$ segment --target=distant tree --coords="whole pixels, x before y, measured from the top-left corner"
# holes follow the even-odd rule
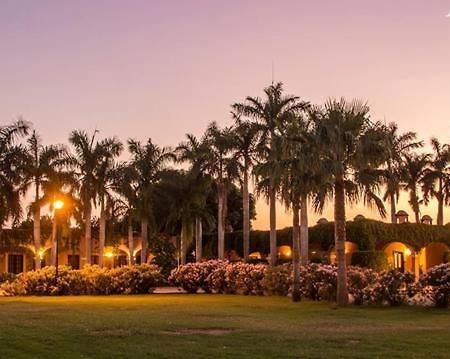
[[[386,214],[383,202],[376,194],[382,181],[380,167],[385,161],[385,152],[383,140],[384,132],[381,125],[377,123],[373,124],[369,119],[369,107],[357,101],[348,102],[344,99],[327,101],[322,111],[316,111],[311,114],[314,122],[317,145],[320,150],[320,159],[323,173],[327,178],[322,187],[316,205],[317,210],[322,208],[326,197],[332,197],[334,202],[335,243],[338,287],[337,294],[337,302],[340,307],[348,304],[348,294],[345,255],[346,227],[345,208],[346,201],[355,202],[362,198],[367,205],[375,204],[382,216]]]
[[[26,150],[22,145],[17,144],[17,140],[27,134],[29,130],[29,126],[26,122],[19,120],[9,125],[0,127],[0,231],[3,226],[9,219],[13,219],[16,223],[19,220],[22,212],[21,200],[21,196],[24,192],[22,180],[25,174]]]
[[[260,149],[259,162],[264,163],[270,163],[269,167],[275,168],[279,157],[278,148],[275,147],[276,137],[280,135],[280,125],[293,113],[306,109],[310,105],[306,102],[300,101],[299,97],[290,95],[283,95],[283,83],[276,83],[264,89],[265,98],[253,97],[248,96],[243,103],[236,103],[232,107],[237,115],[241,115],[253,120],[259,127],[261,136],[260,139]],[[258,192],[264,194],[269,201],[270,211],[270,260],[273,265],[276,261],[277,257],[276,224],[276,207],[277,193],[279,186],[279,171],[273,171],[272,173],[265,171],[260,171],[267,175],[264,179],[266,190]]]
[[[385,192],[383,198],[384,201],[388,200],[390,204],[391,223],[396,223],[396,206],[400,193],[403,180],[402,175],[403,168],[405,161],[405,155],[410,154],[412,150],[422,147],[423,143],[416,140],[416,133],[412,132],[399,133],[397,124],[391,123],[385,126],[385,133],[384,142],[386,153],[386,162],[383,174],[385,185]]]
[[[444,225],[443,215],[444,205],[450,203],[450,146],[447,144],[441,144],[437,138],[432,138],[431,143],[433,151],[430,158],[429,165],[425,170],[423,177],[423,187],[425,204],[429,203],[430,198],[434,198],[438,201],[437,221],[437,225]]]
[[[430,161],[430,154],[410,154],[405,156],[405,162],[403,168],[403,176],[404,180],[403,189],[409,193],[409,203],[414,213],[416,223],[420,223],[420,205],[424,202],[420,197],[420,189],[424,184],[425,177]]]
[[[73,147],[74,153],[70,155],[70,163],[73,168],[78,184],[80,199],[83,206],[84,224],[84,229],[85,233],[80,246],[81,260],[81,265],[91,264],[91,252],[92,242],[91,229],[92,207],[98,197],[99,180],[99,172],[106,159],[117,156],[122,149],[122,145],[118,139],[114,137],[105,139],[98,141],[96,138],[98,131],[95,131],[91,137],[84,131],[75,130],[70,135],[69,140]]]

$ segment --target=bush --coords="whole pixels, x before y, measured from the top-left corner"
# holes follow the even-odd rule
[[[360,305],[364,304],[365,292],[368,287],[379,280],[379,276],[377,272],[369,268],[365,268],[354,266],[348,268],[347,275],[348,292],[353,298],[353,304]]]
[[[268,267],[265,273],[264,282],[265,291],[269,295],[274,295],[287,296],[292,285],[292,279],[293,281],[292,272],[292,266],[288,264],[285,264],[280,266]]]
[[[427,297],[431,299],[435,306],[443,308],[448,308],[450,304],[450,263],[445,263],[433,267],[429,269],[426,273],[422,275],[419,282],[423,286],[421,293],[423,297]]]
[[[309,265],[301,267],[300,272],[301,279],[300,282],[302,296],[314,300],[335,300],[337,287],[337,277],[336,266],[332,265],[322,265],[313,263]]]
[[[107,269],[96,266],[87,266],[79,270],[74,270],[67,266],[59,266],[57,282],[55,279],[55,267],[47,267],[37,270],[22,273],[18,275],[14,281],[7,282],[0,285],[0,291],[5,295],[81,295],[136,294],[151,293],[153,289],[161,283],[163,278],[158,267],[153,265],[145,264],[137,266],[126,266],[115,269]]]
[[[380,274],[378,281],[365,288],[364,293],[364,301],[369,304],[388,304],[394,306],[406,303],[417,293],[417,287],[415,284],[414,274],[410,273],[403,273],[397,269],[386,271]]]
[[[387,268],[388,263],[386,253],[383,251],[356,251],[352,253],[351,265],[370,268],[378,272],[388,269]]]
[[[8,281],[12,281],[14,280],[16,276],[15,274],[3,272],[4,273],[0,273],[0,284]]]

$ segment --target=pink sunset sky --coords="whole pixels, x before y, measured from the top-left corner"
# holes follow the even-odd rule
[[[103,136],[118,135],[123,141],[130,137],[141,139],[149,137],[161,145],[175,145],[183,140],[186,131],[200,136],[209,121],[216,121],[222,125],[231,125],[230,104],[242,100],[248,95],[260,95],[263,88],[271,83],[273,61],[275,80],[284,82],[287,91],[319,105],[328,97],[362,98],[371,105],[373,120],[397,121],[401,130],[414,130],[427,142],[432,135],[450,143],[450,16],[450,0],[421,1],[417,0],[373,1],[350,0],[308,1],[222,1],[52,0],[1,0],[0,5],[0,123],[5,124],[21,116],[34,124],[46,143],[66,142],[69,132],[76,128],[91,131],[98,128]],[[258,217],[253,227],[264,229],[268,227],[268,206],[260,200],[257,205]],[[357,206],[348,210],[348,218],[360,213],[377,218],[376,214]],[[288,226],[292,219],[280,208],[278,227]],[[435,207],[431,206],[421,211],[435,218]],[[411,213],[403,194],[400,206]],[[332,219],[331,207],[322,215]],[[320,216],[311,212],[311,223]],[[450,221],[450,213],[447,209],[444,221]]]

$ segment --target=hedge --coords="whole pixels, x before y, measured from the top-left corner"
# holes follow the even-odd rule
[[[383,251],[356,251],[352,253],[351,265],[370,268],[379,272],[386,269],[388,264],[387,259],[386,253]]]

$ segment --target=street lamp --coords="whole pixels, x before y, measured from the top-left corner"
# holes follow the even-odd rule
[[[63,208],[64,204],[63,200],[58,199],[53,202],[54,213],[55,229],[56,234],[55,232],[56,257],[55,262],[56,266],[55,273],[55,285],[57,285],[58,272],[59,262],[59,243],[58,245],[59,239],[58,218],[58,212]]]

